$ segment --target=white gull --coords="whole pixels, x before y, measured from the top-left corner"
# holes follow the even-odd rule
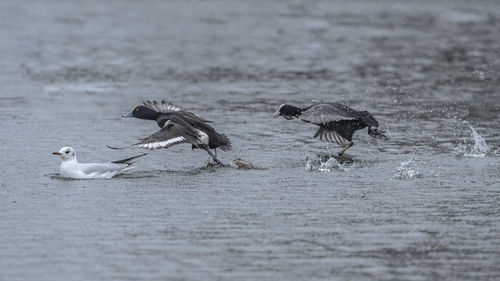
[[[60,175],[67,178],[84,179],[109,179],[117,175],[133,168],[131,165],[133,164],[132,160],[143,156],[147,154],[140,155],[121,160],[104,163],[79,163],[77,160],[76,153],[72,147],[63,147],[57,152],[53,152],[54,155],[58,155],[63,159],[60,168]]]

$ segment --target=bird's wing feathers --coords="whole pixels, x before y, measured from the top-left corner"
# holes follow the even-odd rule
[[[99,174],[111,173],[119,171],[129,166],[128,164],[121,164],[113,163],[109,162],[111,163],[79,163],[80,169],[83,173],[87,175],[96,173]]]
[[[183,136],[189,141],[195,141],[198,139],[199,135],[196,129],[186,121],[182,118],[177,116],[171,116],[169,120],[169,121],[166,122],[165,126],[167,129],[174,130],[178,130],[182,136]]]
[[[167,148],[177,144],[184,143],[186,142],[186,138],[183,137],[178,130],[173,130],[165,128],[161,129],[150,136],[144,139],[140,142],[131,146],[134,147],[152,149]]]
[[[318,129],[313,137],[322,140],[329,142],[340,144],[346,143],[348,140],[341,136],[340,134],[333,130],[325,129],[327,128],[320,127]]]
[[[144,139],[140,142],[131,146],[141,148],[152,149],[167,148],[177,144],[189,142],[190,143],[196,142],[198,139],[198,135],[195,129],[186,122],[180,118],[173,116],[166,122],[163,128],[150,136]]]
[[[170,102],[168,103],[164,100],[161,101],[161,103],[154,100],[152,101],[147,100],[143,102],[144,106],[145,106],[157,112],[166,113],[174,111],[180,111],[184,110],[182,108],[171,103]]]
[[[154,111],[162,113],[169,113],[176,112],[180,115],[184,117],[197,119],[198,120],[204,122],[213,122],[209,120],[207,120],[198,116],[191,112],[187,111],[179,106],[173,104],[169,102],[168,103],[164,100],[161,101],[161,103],[154,100],[153,101],[145,100],[147,101],[143,101],[144,106],[145,106]]]
[[[317,124],[324,124],[337,121],[344,120],[350,120],[359,118],[358,111],[343,105],[339,104],[332,103],[330,104],[317,104],[305,109],[299,117],[302,120],[310,123]]]
[[[185,119],[197,120],[198,121],[206,123],[212,123],[214,122],[200,117],[193,113],[188,111],[180,111],[179,114],[181,116]]]

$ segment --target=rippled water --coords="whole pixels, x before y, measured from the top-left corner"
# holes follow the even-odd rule
[[[151,1],[1,1],[0,6],[0,103],[2,110],[0,193],[0,280],[337,280],[494,280],[500,277],[500,104],[500,4],[494,1],[416,1],[412,2],[388,1]],[[140,150],[109,151],[104,144],[123,146],[156,131],[154,122],[119,118],[145,99],[167,99],[213,121],[216,128],[230,137],[235,150],[218,156],[231,167],[206,166],[209,156],[186,145],[151,153],[140,161],[135,170],[111,180],[69,180],[58,177],[59,160],[49,153],[69,144],[76,149],[81,162],[114,160],[137,154]],[[308,105],[314,100],[342,102],[357,109],[371,111],[391,137],[388,141],[374,140],[363,130],[354,136],[355,145],[341,158],[332,158],[342,147],[313,140],[314,125],[270,117],[281,103]],[[238,170],[232,160],[240,158],[267,170]]]

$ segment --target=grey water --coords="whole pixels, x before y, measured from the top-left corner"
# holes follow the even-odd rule
[[[499,280],[500,274],[500,5],[499,1],[135,1],[8,1],[0,1],[0,280]],[[155,122],[120,117],[146,99],[168,100],[214,122],[214,127],[231,138],[234,150],[218,154],[228,167],[210,167],[208,154],[181,144],[166,150],[152,151],[138,162],[134,170],[110,180],[67,180],[58,175],[60,159],[50,154],[64,146],[73,146],[81,163],[116,160],[145,152],[141,150],[110,150],[104,145],[127,146],[157,130]],[[272,119],[272,113],[283,103],[305,106],[315,101],[338,102],[372,113],[390,137],[388,141],[374,140],[364,131],[357,132],[344,160],[330,157],[343,147],[312,139],[316,127],[296,120]],[[233,162],[238,157],[266,170],[239,170]]]

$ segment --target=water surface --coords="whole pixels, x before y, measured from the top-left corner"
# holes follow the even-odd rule
[[[0,189],[0,280],[438,280],[494,280],[500,276],[500,104],[500,4],[494,1],[407,2],[393,1],[240,1],[51,1],[1,1],[0,6],[0,103],[2,115]],[[167,99],[213,121],[215,128],[231,137],[234,149],[218,156],[232,167],[206,167],[209,156],[186,145],[149,153],[130,173],[110,180],[69,180],[58,177],[59,160],[50,153],[64,146],[73,146],[82,162],[116,160],[144,152],[140,150],[109,151],[104,144],[124,146],[157,130],[155,122],[119,118],[145,99]],[[329,157],[342,147],[313,140],[314,125],[270,117],[280,104],[310,105],[314,101],[340,102],[360,110],[369,110],[388,133],[389,141],[374,140],[364,130],[355,134],[355,144],[341,160]],[[232,161],[239,157],[267,170],[238,170]]]

